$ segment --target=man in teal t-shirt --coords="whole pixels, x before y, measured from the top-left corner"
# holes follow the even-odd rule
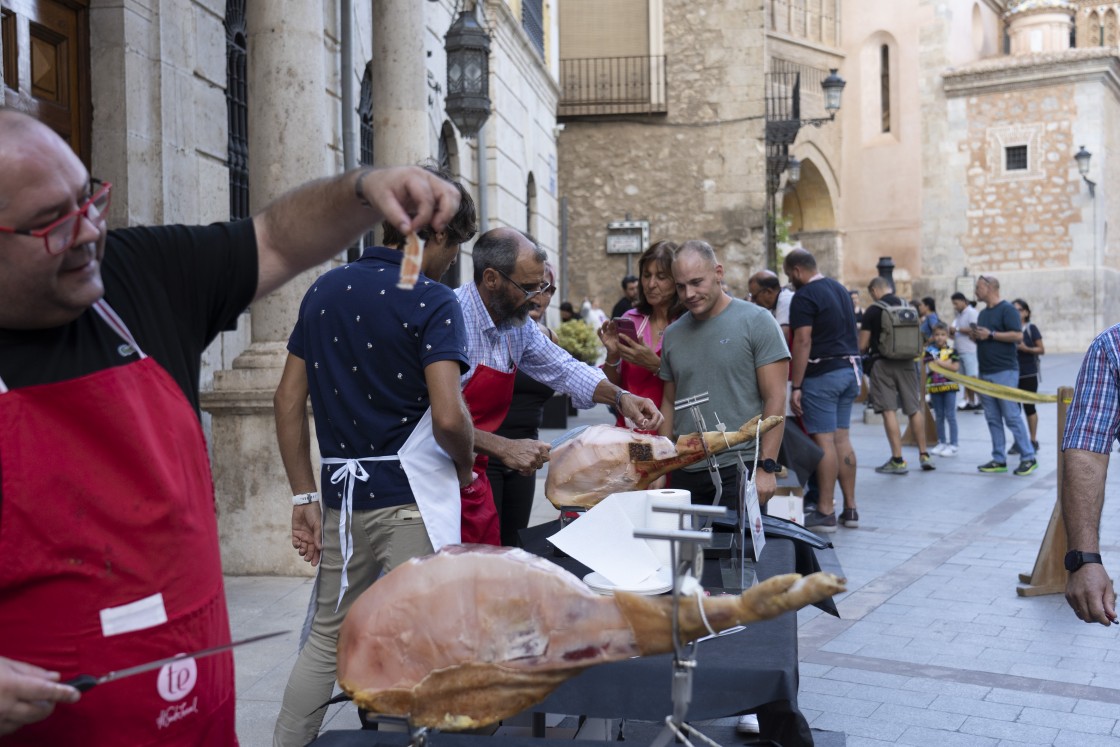
[[[674,412],[674,401],[706,393],[709,401],[699,407],[710,431],[719,421],[734,431],[756,415],[784,415],[786,411],[786,387],[790,355],[779,325],[765,309],[727,295],[722,289],[723,270],[710,245],[702,241],[687,241],[679,247],[672,269],[679,297],[688,311],[665,330],[659,377],[666,382],[661,407],[665,419],[660,433],[675,438],[698,429],[689,411]],[[764,503],[774,494],[777,457],[784,428],[779,426],[763,434],[756,485],[760,502]],[[672,473],[671,487],[691,490],[694,503],[711,503],[716,493],[704,461]],[[717,455],[723,489],[722,504],[736,507],[738,490],[736,451],[727,451]],[[755,441],[750,441],[737,448],[750,469],[755,455]]]

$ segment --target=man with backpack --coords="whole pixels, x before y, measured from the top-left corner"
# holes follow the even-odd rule
[[[869,403],[873,410],[881,415],[891,451],[891,458],[875,470],[880,473],[900,475],[908,473],[908,466],[902,455],[901,433],[895,411],[900,403],[917,441],[921,469],[927,471],[936,469],[932,459],[927,452],[923,404],[917,366],[914,360],[922,353],[923,347],[917,310],[893,294],[890,281],[880,276],[871,281],[868,288],[874,303],[865,309],[859,337],[860,352],[869,353],[871,362]]]

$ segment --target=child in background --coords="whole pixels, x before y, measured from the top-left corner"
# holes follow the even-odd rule
[[[932,333],[924,355],[927,374],[927,392],[930,396],[930,404],[935,416],[939,443],[929,450],[931,454],[946,457],[955,457],[958,451],[958,427],[956,417],[956,400],[958,384],[931,370],[928,365],[934,361],[944,368],[954,372],[960,369],[960,357],[948,343],[948,326],[942,322],[938,322],[932,326]]]

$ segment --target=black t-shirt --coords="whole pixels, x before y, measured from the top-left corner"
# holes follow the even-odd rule
[[[231,325],[255,294],[258,276],[256,241],[251,220],[201,227],[176,226],[138,227],[109,232],[102,268],[106,302],[118,313],[142,349],[172,375],[197,413],[201,354],[218,333]],[[138,358],[92,308],[67,325],[47,330],[0,330],[0,376],[10,389],[77,378],[110,367],[135,362]]]
[[[1027,353],[1017,350],[1020,378],[1039,374],[1039,361],[1038,356],[1032,353]],[[1038,328],[1033,323],[1029,322],[1023,327],[1023,344],[1029,347],[1035,347],[1042,336]]]
[[[878,348],[882,325],[882,308],[873,303],[864,310],[860,329],[868,331],[870,335],[869,353],[871,357],[878,357],[879,353]],[[888,293],[877,300],[889,306],[904,306],[904,302],[894,294]]]
[[[816,376],[852,365],[850,358],[859,355],[853,306],[847,288],[832,278],[822,277],[799,288],[790,303],[789,325],[792,332],[803,326],[812,326],[809,362],[805,376]]]
[[[1019,362],[1016,343],[1000,341],[990,338],[977,341],[977,355],[979,371],[982,375],[1008,371],[1018,371]],[[1021,331],[1021,318],[1018,311],[1007,300],[1001,300],[996,305],[980,311],[978,317],[978,326],[987,328],[994,333],[1008,331]]]

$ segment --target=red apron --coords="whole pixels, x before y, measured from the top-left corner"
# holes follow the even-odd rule
[[[219,557],[214,498],[206,446],[197,417],[177,384],[153,359],[143,359],[70,380],[7,391],[0,381],[0,555],[5,559],[0,576],[0,655],[59,671],[64,680],[80,674],[98,675],[184,652],[226,643],[230,638]],[[199,660],[185,659],[160,669],[94,687],[75,705],[60,704],[46,720],[24,727],[4,739],[4,745],[236,745],[233,658],[228,652]],[[102,301],[94,309],[139,352],[123,323]]]
[[[512,372],[504,373],[480,364],[476,368],[462,393],[471,414],[473,424],[476,429],[491,433],[497,430],[505,418],[512,400],[516,368]],[[476,478],[471,485],[461,490],[462,515],[461,522],[463,543],[472,543],[500,545],[499,520],[489,481],[486,475],[488,456],[477,455],[473,468]]]

